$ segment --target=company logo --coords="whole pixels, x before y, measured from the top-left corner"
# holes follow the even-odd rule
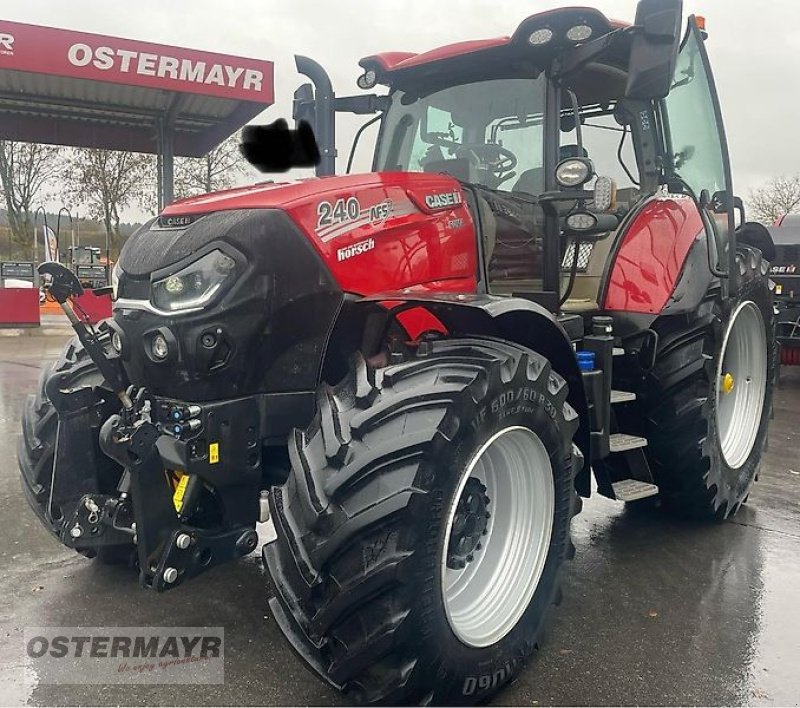
[[[14,43],[15,39],[13,35],[6,33],[0,32],[0,55],[6,55],[13,56],[14,52]]]
[[[50,627],[46,628],[25,628],[23,649],[26,662],[35,673],[40,684],[80,683],[85,684],[224,684],[224,629],[219,627]]]
[[[462,202],[462,196],[460,191],[455,191],[451,192],[430,194],[425,196],[425,202],[428,207],[432,209],[440,209],[460,205]]]
[[[170,56],[101,46],[93,48],[83,43],[76,43],[70,46],[67,56],[69,62],[75,67],[84,67],[91,65],[102,72],[114,69],[122,73],[131,73],[143,76],[150,76],[209,85],[215,85],[258,92],[262,90],[263,73],[259,70],[236,66],[175,58]]]
[[[195,222],[199,217],[195,215],[175,215],[171,216],[163,215],[158,218],[158,227],[166,229],[180,228],[188,226]]]
[[[789,265],[777,266],[771,266],[771,274],[794,274],[798,268],[793,264]]]
[[[337,254],[337,261],[341,262],[350,258],[361,255],[376,248],[374,239],[370,238],[369,239],[356,243],[344,248],[338,249]]]

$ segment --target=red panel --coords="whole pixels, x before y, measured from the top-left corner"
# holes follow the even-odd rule
[[[505,45],[510,42],[510,37],[500,37],[489,39],[466,41],[452,44],[437,48],[421,54],[418,54],[394,65],[392,69],[404,69],[432,62],[455,57],[487,49]]]
[[[274,67],[272,62],[156,44],[100,35],[5,21],[0,21],[0,70],[8,69],[204,95],[269,104],[274,101]]]
[[[416,54],[401,52],[387,52],[363,58],[359,63],[362,67],[377,66],[388,72],[409,68],[485,50],[504,46],[511,43],[512,37],[505,36],[494,38],[465,41],[444,46],[422,53]],[[629,23],[616,20],[608,20],[597,9],[586,7],[567,7],[543,11],[527,17],[520,25],[523,25],[550,17],[557,19],[561,16],[571,16],[578,12],[583,12],[602,23],[607,25],[609,29],[619,29],[630,26]]]
[[[784,344],[781,348],[781,364],[788,366],[800,365],[800,347],[788,347]]]
[[[309,179],[293,183],[263,185],[227,191],[178,202],[165,209],[163,215],[193,214],[230,209],[280,208],[289,213],[327,263],[334,276],[345,291],[365,295],[408,288],[438,281],[452,282],[454,291],[474,292],[476,287],[477,256],[474,225],[457,180],[447,176],[419,173],[371,173],[360,175]],[[437,283],[435,290],[450,289]]]
[[[630,225],[624,235],[612,269],[604,305],[606,310],[656,314],[662,311],[673,292],[689,250],[704,227],[699,211],[691,198],[678,198],[654,199],[646,204]]]
[[[393,52],[386,52],[362,58],[359,62],[359,65],[365,68],[370,68],[374,66],[384,70],[390,70],[399,63],[416,56],[414,52],[402,52],[397,51]]]
[[[0,288],[0,326],[38,326],[40,323],[39,288]]]
[[[87,316],[91,324],[96,324],[102,320],[111,317],[112,311],[112,303],[110,295],[96,295],[90,290],[86,290],[82,296],[76,298],[76,303]]]

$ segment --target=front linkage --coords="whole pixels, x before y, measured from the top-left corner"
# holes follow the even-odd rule
[[[55,530],[63,544],[79,551],[135,543],[142,585],[160,591],[171,588],[209,568],[253,552],[258,541],[255,524],[260,515],[259,493],[261,460],[258,404],[252,397],[200,406],[150,395],[146,389],[130,386],[119,358],[107,352],[102,340],[106,333],[102,324],[96,332],[73,311],[68,298],[81,294],[82,288],[73,274],[62,266],[50,262],[39,267],[42,275],[49,277],[48,290],[62,307],[90,357],[121,403],[121,409],[104,387],[61,388],[58,375],[47,383],[47,393],[59,415],[60,434],[55,459],[49,508],[74,509]],[[100,478],[115,461],[124,469],[113,494],[101,492]],[[203,498],[209,496],[208,488],[214,488],[214,513],[203,509]],[[76,498],[74,489],[87,492]],[[99,436],[99,453],[94,436]]]

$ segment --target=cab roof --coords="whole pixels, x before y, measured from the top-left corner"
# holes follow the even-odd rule
[[[475,68],[482,65],[487,67],[516,60],[541,60],[551,54],[556,48],[574,46],[582,42],[569,41],[566,33],[575,26],[588,26],[592,33],[585,41],[591,41],[615,31],[629,27],[628,23],[609,19],[596,9],[585,7],[568,7],[536,13],[523,20],[511,36],[465,41],[447,45],[421,53],[399,52],[385,52],[360,59],[359,65],[366,70],[375,70],[378,83],[396,85],[423,66],[427,72],[441,73]],[[545,29],[552,31],[552,37],[547,43],[536,46],[530,44],[529,39],[534,32]]]

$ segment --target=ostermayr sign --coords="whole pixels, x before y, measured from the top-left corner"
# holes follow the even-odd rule
[[[274,99],[274,67],[272,62],[137,41],[0,20],[0,69],[6,69],[146,87],[271,104]]]

